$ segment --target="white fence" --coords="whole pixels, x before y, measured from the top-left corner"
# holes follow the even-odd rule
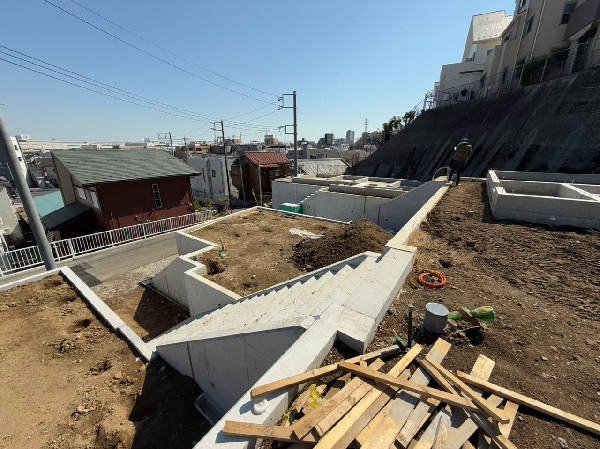
[[[145,238],[194,225],[212,219],[212,211],[208,210],[182,216],[174,217],[140,224],[104,232],[100,232],[70,239],[59,240],[50,243],[55,260],[59,261],[67,259],[73,259],[79,255]],[[16,250],[0,253],[0,277],[9,274],[44,264],[38,246],[33,246]]]

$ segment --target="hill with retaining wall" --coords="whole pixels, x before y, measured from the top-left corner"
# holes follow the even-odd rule
[[[567,77],[520,89],[503,95],[437,109],[426,111],[375,153],[355,167],[354,173],[359,175],[414,179],[423,181],[430,180],[436,170],[449,164],[455,146],[462,137],[468,137],[473,145],[473,156],[465,168],[464,175],[482,177],[490,169],[542,172],[585,173],[600,173],[600,70],[591,70]]]

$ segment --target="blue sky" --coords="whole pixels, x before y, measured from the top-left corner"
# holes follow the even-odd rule
[[[41,70],[15,58],[15,50],[114,87],[108,94],[131,100],[118,93],[137,94],[155,103],[143,103],[184,117],[169,115],[87,91],[0,61],[0,113],[10,134],[29,133],[33,139],[104,141],[139,140],[144,137],[155,138],[157,133],[171,131],[173,136],[212,140],[209,120],[242,116],[226,121],[226,136],[242,134],[242,140],[261,140],[266,130],[277,135],[277,126],[293,123],[291,109],[277,111],[277,95],[298,91],[299,138],[318,139],[327,131],[343,137],[348,128],[360,133],[367,118],[372,132],[391,116],[401,115],[419,103],[438,78],[442,64],[460,61],[471,15],[504,9],[511,15],[515,0],[429,0],[414,2],[390,0],[217,1],[182,0],[169,2],[156,0],[3,0],[0,45],[0,58]],[[180,69],[155,59],[95,29],[51,5],[49,1]],[[82,7],[86,7],[171,52],[168,53],[98,17]],[[61,75],[61,77],[96,90],[101,89]],[[223,76],[258,90],[254,90],[227,80]],[[230,89],[223,89],[200,78]]]

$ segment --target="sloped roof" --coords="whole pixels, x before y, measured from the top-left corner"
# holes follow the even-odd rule
[[[45,216],[41,217],[42,224],[49,230],[54,230],[59,228],[76,220],[77,218],[91,209],[90,207],[79,202],[75,202],[54,211]]]
[[[253,164],[258,165],[272,165],[291,164],[291,162],[286,156],[279,152],[252,152],[247,151],[243,153]]]
[[[193,168],[163,150],[64,150],[62,151],[53,151],[53,156],[60,161],[79,182],[84,186],[136,180],[151,179],[179,176],[195,176],[201,174]]]
[[[504,31],[512,21],[513,17],[506,15],[505,11],[498,11],[494,12],[483,14],[473,16],[472,20],[473,26],[473,42],[483,41],[490,39],[499,38]]]
[[[56,190],[56,191],[39,196],[33,197],[33,201],[40,217],[43,217],[63,207],[64,203],[60,190]]]

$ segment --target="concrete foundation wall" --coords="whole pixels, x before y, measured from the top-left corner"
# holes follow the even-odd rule
[[[298,204],[308,196],[314,193],[324,187],[321,185],[316,185],[287,182],[283,180],[277,180],[272,183],[272,208],[278,210],[282,203],[289,203]]]
[[[203,391],[224,410],[229,410],[246,392],[297,340],[306,330],[300,327],[292,327],[252,333],[223,336],[217,338],[173,344],[157,348],[159,355],[180,372],[193,377]]]
[[[205,278],[206,268],[203,264],[197,264],[202,266],[186,271],[184,277],[190,315],[194,316],[206,313],[232,303],[240,299],[241,296]]]
[[[572,226],[593,229],[600,229],[600,198],[593,193],[600,186],[589,185],[577,186],[562,182],[564,175],[558,174],[544,174],[540,177],[538,173],[527,173],[499,172],[490,170],[486,182],[490,206],[496,219],[510,219],[554,226]],[[600,176],[590,175],[582,178],[588,182],[599,183]],[[556,179],[558,182],[550,182],[549,179]],[[536,181],[541,178],[543,181]]]
[[[151,279],[153,287],[185,307],[189,307],[188,302],[188,297],[184,277],[184,273],[189,270],[198,267],[196,263],[187,257],[180,256],[175,259],[166,267]]]
[[[341,193],[324,191],[319,191],[302,203],[303,208],[302,213],[309,216],[322,217],[342,221],[350,221],[359,217],[371,208],[390,202],[391,199]]]

